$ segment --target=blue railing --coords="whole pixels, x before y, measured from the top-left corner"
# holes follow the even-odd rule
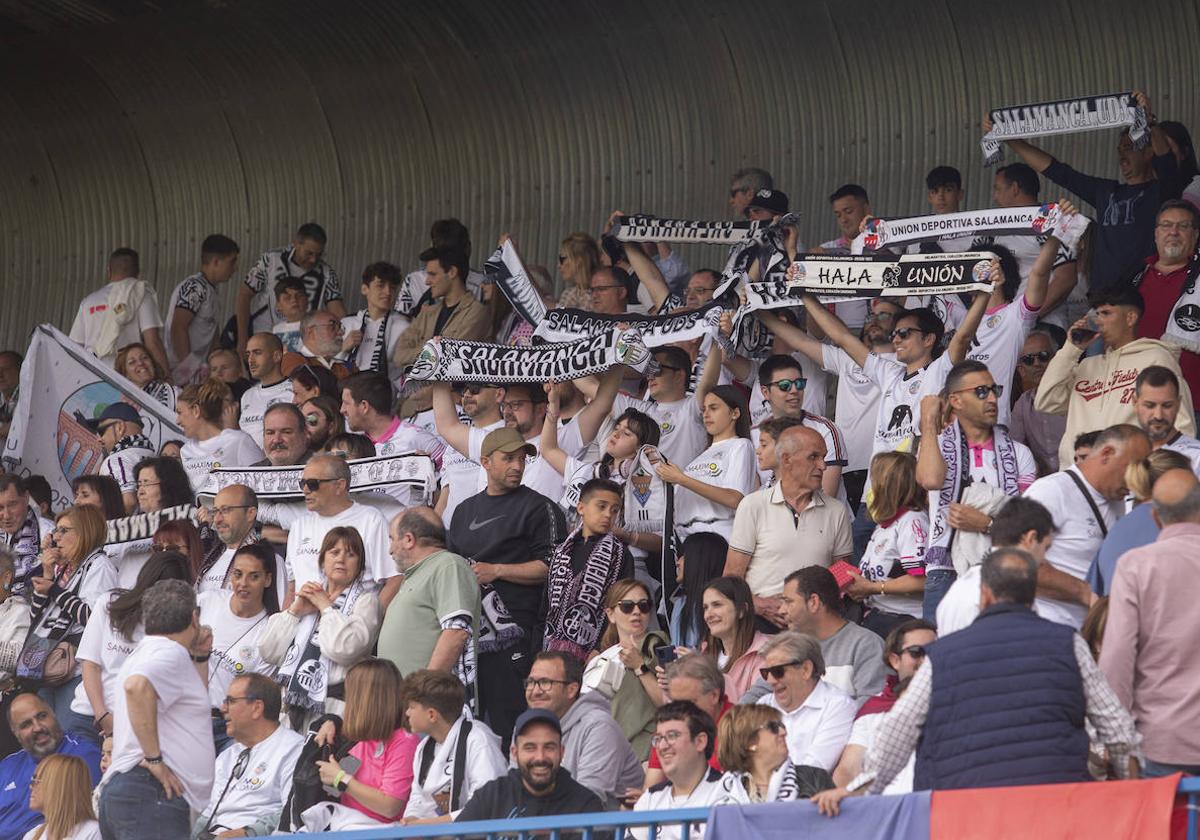
[[[596,840],[597,835],[621,838],[627,828],[646,827],[648,840],[657,840],[662,826],[679,827],[683,829],[678,836],[686,840],[692,826],[706,823],[710,812],[706,807],[672,810],[632,812],[616,812],[484,821],[418,826],[390,826],[373,829],[337,832],[324,835],[342,840],[407,840],[411,838],[484,838],[496,840],[501,837],[528,840],[534,836],[559,840],[564,833],[587,840]],[[1177,792],[1187,797],[1187,840],[1200,840],[1200,777],[1185,777],[1181,781]],[[299,840],[313,835],[285,835]]]

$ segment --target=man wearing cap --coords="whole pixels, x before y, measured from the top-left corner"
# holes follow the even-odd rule
[[[789,200],[786,194],[779,190],[761,189],[754,193],[744,211],[746,218],[752,221],[765,221],[769,222],[787,213],[789,209]]]
[[[456,822],[600,812],[604,810],[603,802],[592,791],[575,781],[567,770],[561,767],[562,751],[562,732],[558,716],[546,709],[528,709],[517,718],[513,733],[512,757],[517,766],[506,774],[489,782],[476,791],[455,819]]]
[[[135,408],[128,403],[116,402],[106,407],[98,419],[88,422],[89,427],[97,433],[107,454],[99,469],[99,474],[111,476],[120,485],[126,513],[131,514],[136,506],[136,486],[134,471],[136,464],[142,460],[156,455],[153,443],[143,434],[143,421]]]
[[[507,427],[489,432],[481,444],[480,462],[487,476],[487,489],[463,501],[454,512],[448,534],[448,549],[468,560],[481,587],[482,607],[478,672],[483,719],[498,733],[511,733],[517,715],[526,708],[523,681],[530,671],[533,633],[553,548],[567,536],[562,509],[553,500],[522,484],[527,458],[538,453],[515,428]]]

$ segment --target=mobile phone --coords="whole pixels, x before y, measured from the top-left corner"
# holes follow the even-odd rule
[[[659,665],[665,669],[668,664],[676,660],[678,656],[673,645],[659,645],[654,647],[654,653]]]

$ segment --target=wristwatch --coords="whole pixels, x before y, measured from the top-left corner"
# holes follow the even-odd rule
[[[350,774],[345,774],[342,778],[337,781],[335,787],[340,792],[346,792],[349,783],[354,777]]]
[[[649,672],[649,669],[642,662],[634,672],[635,676],[639,677]]]
[[[163,759],[161,754],[152,757],[147,756],[143,759],[147,764],[154,765],[163,763]]]

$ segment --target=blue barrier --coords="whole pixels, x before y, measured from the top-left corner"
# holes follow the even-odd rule
[[[560,840],[562,832],[578,835],[584,840],[595,840],[597,834],[622,837],[625,829],[632,827],[646,827],[649,840],[657,840],[660,829],[665,826],[678,826],[688,833],[693,825],[707,823],[709,811],[706,807],[648,812],[614,812],[414,826],[390,826],[373,829],[328,833],[321,836],[343,840],[408,840],[412,838],[468,838],[485,837],[490,840],[502,837],[529,840],[532,835]],[[1178,793],[1187,797],[1187,840],[1200,840],[1200,777],[1185,777],[1180,782]],[[284,836],[299,840],[316,836],[310,834],[292,834]],[[685,840],[689,834],[681,832],[680,837]]]

